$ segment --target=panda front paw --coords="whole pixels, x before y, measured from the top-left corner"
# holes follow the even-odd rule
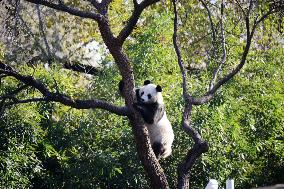
[[[140,103],[134,103],[133,105],[134,109],[136,109],[138,111],[142,110],[142,107],[138,104]]]

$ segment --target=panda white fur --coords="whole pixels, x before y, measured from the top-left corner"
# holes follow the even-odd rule
[[[140,112],[146,124],[149,133],[150,139],[151,144],[154,152],[158,160],[161,158],[165,158],[171,155],[172,150],[171,147],[174,139],[174,135],[171,124],[167,117],[164,104],[162,93],[162,89],[160,85],[151,84],[149,80],[144,81],[144,86],[136,89],[137,102],[133,105],[136,110]]]

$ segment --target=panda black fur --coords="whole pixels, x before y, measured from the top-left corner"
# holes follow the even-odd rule
[[[136,110],[139,111],[145,122],[149,133],[150,140],[152,147],[157,159],[164,158],[168,157],[172,151],[171,147],[174,139],[174,135],[171,124],[167,118],[164,104],[162,94],[162,90],[161,86],[157,85],[151,84],[149,80],[144,81],[144,86],[136,89],[136,93],[137,103],[132,104]],[[121,94],[123,87],[123,82],[120,82],[119,87]]]

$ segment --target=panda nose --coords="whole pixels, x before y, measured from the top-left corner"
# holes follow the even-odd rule
[[[141,99],[142,101],[146,101],[142,98]]]

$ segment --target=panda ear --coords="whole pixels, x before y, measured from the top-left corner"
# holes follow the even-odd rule
[[[147,85],[151,83],[150,80],[145,80],[144,83],[144,85]]]
[[[158,86],[156,88],[157,92],[162,92],[162,89],[160,85],[156,85]]]

